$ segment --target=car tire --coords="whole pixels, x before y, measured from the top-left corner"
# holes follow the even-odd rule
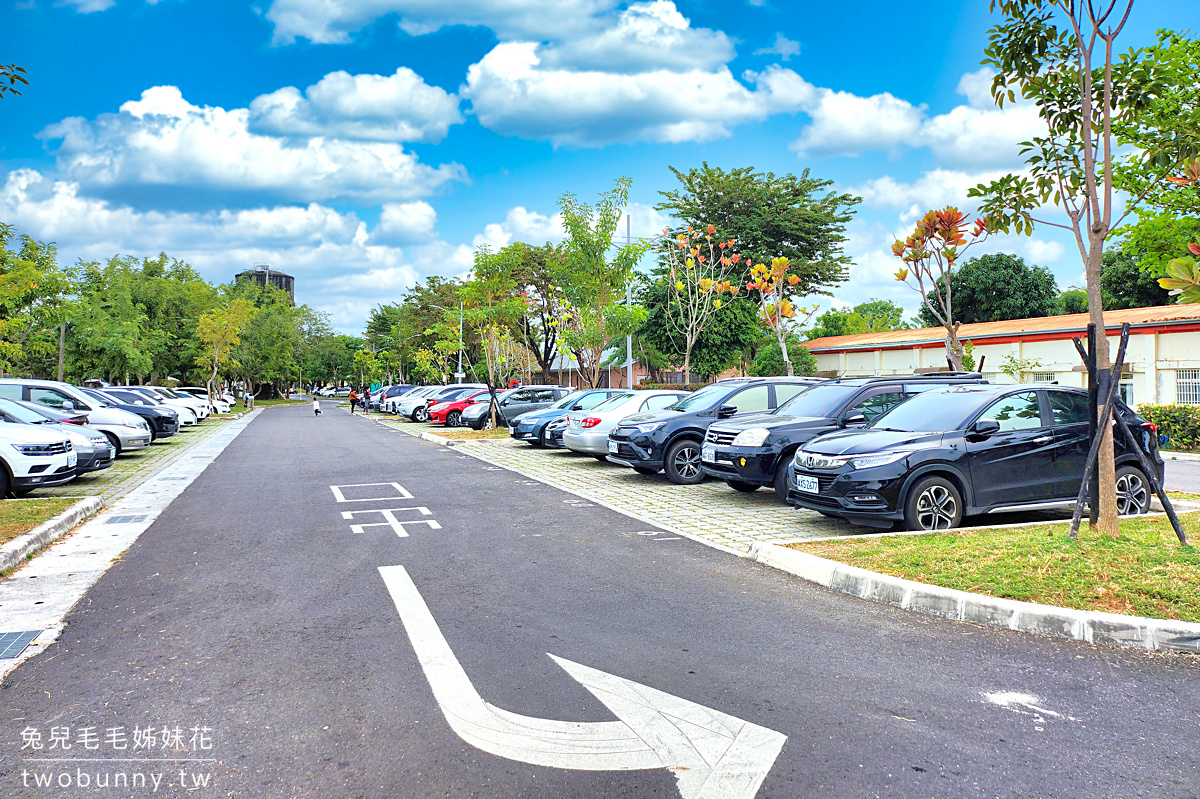
[[[647,467],[634,467],[635,472],[642,475],[649,476],[656,475],[659,470]]]
[[[417,422],[425,422],[429,421],[429,411],[424,407],[419,407],[414,410],[413,420]]]
[[[491,413],[483,415],[479,429],[480,430],[490,430],[494,428],[494,426]]]
[[[461,426],[461,412],[457,410],[453,410],[448,413],[446,419],[446,427],[456,427]]]
[[[105,435],[114,449],[114,458],[122,454],[122,448],[120,440],[115,434],[106,431]]]
[[[529,443],[533,446],[539,448],[546,448],[549,446],[546,434],[546,425],[540,430],[536,439],[531,439]]]
[[[704,481],[706,476],[700,467],[701,459],[701,446],[697,441],[690,439],[684,439],[674,443],[668,448],[664,461],[664,471],[668,479],[676,485],[693,485]]]
[[[947,478],[934,475],[919,480],[912,486],[905,500],[904,520],[906,529],[913,531],[945,530],[957,528],[960,524],[963,514],[963,501],[959,489]]]
[[[1140,468],[1127,465],[1118,468],[1116,472],[1116,489],[1117,509],[1119,515],[1137,515],[1149,512],[1152,497],[1152,492],[1149,481]]]
[[[0,464],[0,499],[8,498],[13,492],[11,486],[11,481],[7,467]]]
[[[777,498],[782,504],[789,504],[787,498],[788,487],[789,465],[792,457],[788,455],[780,459],[772,484]]]
[[[727,485],[731,488],[742,493],[753,493],[760,487],[757,485],[735,480],[726,480]]]

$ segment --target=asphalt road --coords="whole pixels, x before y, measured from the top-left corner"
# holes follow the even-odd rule
[[[1165,465],[1165,484],[1167,489],[1200,494],[1200,461],[1166,460]]]
[[[503,710],[544,719],[601,723],[615,717],[547,655],[553,654],[752,722],[788,736],[758,797],[1196,797],[1200,781],[1200,664],[1193,658],[1089,646],[921,617],[840,595],[672,535],[644,535],[646,525],[460,454],[334,411],[318,419],[301,407],[272,409],[256,420],[170,507],[76,607],[59,642],[15,670],[0,690],[0,796],[155,796],[151,790],[24,788],[22,774],[73,772],[79,763],[32,763],[21,747],[23,729],[181,726],[186,748],[191,727],[211,727],[211,762],[186,763],[186,778],[211,773],[211,786],[186,796],[293,797],[672,797],[680,795],[669,771],[576,771],[535,766],[481,752],[458,737],[443,717],[378,568],[403,565],[482,699]],[[429,514],[441,526],[410,525],[404,538],[381,526],[353,534],[350,524],[378,522],[378,514],[342,519],[343,510],[380,507],[380,503],[337,503],[330,486],[398,481]],[[84,770],[153,769],[166,773],[157,795],[180,796],[178,765],[83,763]],[[1037,709],[997,706],[985,694],[1032,694]],[[344,489],[349,500],[367,489]]]

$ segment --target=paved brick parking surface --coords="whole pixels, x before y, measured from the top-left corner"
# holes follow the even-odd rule
[[[754,541],[781,544],[816,538],[865,532],[858,528],[812,511],[793,509],[778,502],[773,490],[761,489],[748,495],[730,489],[724,482],[712,480],[693,486],[676,486],[662,476],[643,476],[626,467],[600,462],[591,457],[564,450],[545,450],[508,439],[490,441],[466,441],[455,444],[457,450],[637,518],[652,525],[738,552],[745,552]],[[390,417],[376,417],[381,423],[417,435],[427,431],[437,433],[440,428]]]

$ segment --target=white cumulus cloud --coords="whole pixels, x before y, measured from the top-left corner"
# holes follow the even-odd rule
[[[176,86],[157,86],[143,92],[140,100],[124,103],[117,114],[103,114],[93,121],[74,117],[48,127],[40,135],[47,140],[62,140],[55,154],[61,174],[88,190],[119,194],[127,191],[145,196],[149,189],[158,189],[158,201],[192,192],[200,194],[218,193],[228,201],[237,202],[237,198],[297,202],[336,200],[381,201],[403,200],[432,194],[449,181],[465,179],[465,170],[455,163],[434,168],[420,163],[415,156],[392,142],[362,142],[316,137],[298,143],[249,131],[249,110],[194,106],[186,101]]]
[[[372,242],[376,243],[400,245],[426,241],[434,238],[437,215],[435,210],[429,203],[422,201],[407,203],[387,203],[382,206],[379,222],[372,234]]]
[[[777,33],[774,43],[769,47],[760,48],[754,51],[754,55],[768,55],[772,54],[780,56],[782,61],[788,61],[793,56],[799,55],[800,51],[800,47],[799,42],[791,40],[786,37],[781,33]]]
[[[330,73],[302,94],[294,87],[286,87],[258,97],[250,103],[249,128],[251,133],[281,136],[323,137],[376,141],[440,142],[446,135],[450,125],[462,122],[458,98],[438,87],[429,85],[411,69],[401,67],[391,76],[366,74],[354,75],[341,71]]]

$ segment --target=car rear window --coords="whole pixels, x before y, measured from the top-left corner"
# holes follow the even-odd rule
[[[610,410],[620,406],[634,396],[632,393],[623,393],[610,396],[608,399],[592,407],[593,410],[599,411]]]

